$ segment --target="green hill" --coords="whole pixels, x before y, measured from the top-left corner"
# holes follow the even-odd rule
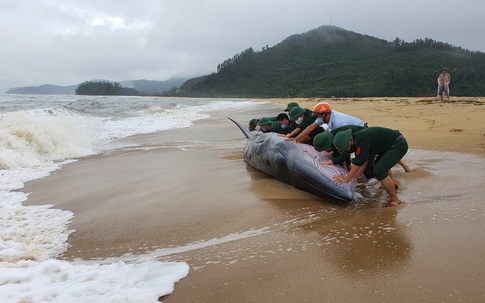
[[[189,80],[180,87],[178,94],[183,96],[216,97],[320,97],[419,96],[436,96],[437,80],[441,67],[446,66],[452,77],[450,88],[452,95],[469,96],[485,96],[485,53],[473,52],[427,38],[408,43],[397,38],[391,42],[345,30],[334,26],[323,26],[302,34],[292,35],[273,47],[266,47],[258,52],[250,48],[219,64],[216,73]]]
[[[44,84],[45,85],[37,86],[21,87],[8,89],[5,93],[10,94],[62,94],[73,95],[77,86],[78,85],[63,86]]]
[[[119,83],[125,88],[135,89],[140,95],[161,95],[163,92],[171,90],[173,87],[177,87],[184,83],[187,79],[185,78],[171,78],[165,81],[153,80],[126,80]],[[4,93],[11,94],[63,94],[72,95],[76,94],[76,89],[80,84],[76,85],[64,86],[45,84],[46,85],[23,87],[10,88]],[[115,83],[114,81],[108,80],[91,80],[90,82],[104,82]]]

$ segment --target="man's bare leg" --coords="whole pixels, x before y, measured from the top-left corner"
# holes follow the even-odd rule
[[[395,184],[391,176],[387,176],[387,177],[380,181],[383,186],[388,193],[390,197],[390,202],[385,207],[396,206],[401,203],[397,195],[397,190],[396,192]]]

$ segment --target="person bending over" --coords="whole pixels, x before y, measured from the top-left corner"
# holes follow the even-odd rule
[[[338,175],[333,179],[338,183],[347,183],[358,174],[362,166],[366,165],[370,155],[377,155],[373,171],[375,176],[380,182],[390,196],[390,200],[385,207],[395,206],[401,203],[398,197],[395,183],[389,173],[392,167],[400,161],[408,151],[408,143],[401,133],[397,130],[381,127],[369,127],[359,131],[352,133],[352,130],[342,131],[335,135],[333,140],[333,144],[340,153],[349,152],[355,152],[355,157],[352,161],[352,166],[348,176]]]

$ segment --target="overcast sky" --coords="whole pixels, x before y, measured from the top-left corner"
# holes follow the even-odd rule
[[[259,52],[265,45],[272,46],[291,35],[303,33],[323,25],[333,25],[352,31],[391,41],[397,37],[409,43],[417,39],[429,38],[471,50],[485,52],[485,41],[483,33],[485,29],[485,0],[409,0],[405,1],[377,0],[141,0],[134,1],[116,0],[0,0],[0,88],[16,86],[36,86],[44,84],[71,85],[94,79],[106,79],[117,81],[138,79],[165,80],[171,77],[193,77],[216,72],[217,64],[250,47]]]

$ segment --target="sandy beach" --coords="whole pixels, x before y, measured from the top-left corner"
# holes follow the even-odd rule
[[[358,117],[372,126],[383,126],[401,130],[405,135],[413,148],[419,148],[446,151],[455,151],[485,155],[485,124],[480,122],[485,118],[485,97],[453,97],[448,101],[444,101],[434,98],[341,98],[327,99],[321,98],[305,99],[301,98],[291,99],[270,99],[269,101],[285,105],[289,102],[295,101],[302,107],[312,109],[315,104],[324,101],[332,105],[334,109]]]
[[[267,111],[217,112],[209,119],[199,120],[193,127],[127,138],[135,147],[84,158],[65,166],[48,177],[27,183],[24,191],[31,194],[25,204],[54,204],[56,208],[72,211],[75,216],[69,227],[74,230],[69,239],[70,247],[62,259],[100,259],[128,254],[148,254],[173,248],[174,253],[160,254],[158,261],[186,261],[191,268],[188,276],[175,285],[175,291],[160,301],[173,302],[483,302],[485,298],[485,212],[483,178],[485,174],[485,97],[452,97],[450,101],[441,101],[430,98],[403,98],[263,99],[254,102],[268,102]],[[387,196],[375,180],[358,186],[363,198],[343,206],[318,198],[253,169],[244,162],[242,152],[246,138],[226,117],[230,117],[246,125],[251,118],[278,115],[291,100],[310,109],[319,101],[328,101],[334,109],[360,118],[372,126],[382,126],[400,130],[411,147],[404,159],[416,172],[407,173],[396,167],[395,175],[404,204],[390,209],[381,207]]]

